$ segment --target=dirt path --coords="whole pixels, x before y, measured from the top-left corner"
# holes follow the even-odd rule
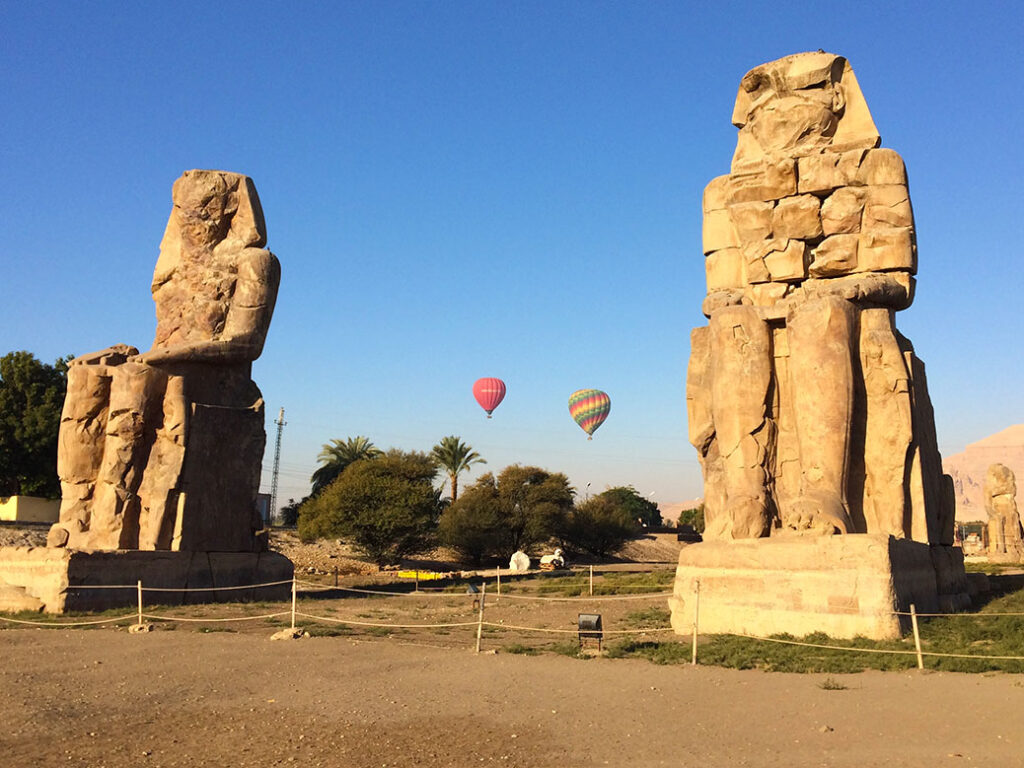
[[[576,766],[786,766],[905,766],[1024,766],[1024,681],[1011,675],[969,676],[956,674],[874,673],[835,677],[847,690],[822,690],[822,676],[741,672],[705,667],[659,667],[642,661],[483,654],[403,644],[398,638],[364,641],[338,637],[275,642],[256,634],[203,633],[183,629],[138,635],[112,630],[0,630],[0,691],[3,708],[0,750],[5,766],[260,766],[293,764],[361,768],[503,765],[536,768]]]

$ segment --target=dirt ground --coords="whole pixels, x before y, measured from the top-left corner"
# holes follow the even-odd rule
[[[122,630],[0,631],[0,688],[3,706],[0,752],[4,766],[265,766],[293,764],[361,768],[503,765],[536,768],[542,766],[852,766],[1024,766],[1024,681],[1011,675],[973,676],[945,673],[869,673],[835,677],[846,690],[823,690],[823,676],[734,671],[708,667],[660,667],[641,661],[493,654],[406,644],[398,638],[361,640],[335,636],[273,642],[265,634],[162,631],[133,635]]]

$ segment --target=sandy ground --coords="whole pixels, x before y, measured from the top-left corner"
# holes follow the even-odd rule
[[[836,677],[847,690],[822,690],[823,676],[734,671],[707,667],[660,667],[641,661],[491,654],[406,644],[399,639],[359,640],[334,636],[272,643],[266,635],[159,631],[137,635],[115,630],[0,630],[0,684],[4,723],[0,735],[2,764],[14,766],[259,766],[282,765],[374,767],[399,766],[706,766],[1024,766],[1024,680],[1010,675],[978,676],[935,673],[870,673]]]

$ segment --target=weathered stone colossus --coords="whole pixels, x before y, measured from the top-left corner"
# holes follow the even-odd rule
[[[1021,522],[1016,502],[1016,486],[1014,473],[1007,467],[999,463],[991,465],[986,474],[984,490],[985,508],[988,516],[989,545],[988,550],[990,558],[999,560],[1018,561],[1024,560],[1024,540]]]
[[[143,354],[123,344],[75,359],[71,364],[59,438],[58,466],[63,496],[59,522],[50,530],[48,546],[88,550],[184,550],[220,552],[255,552],[266,546],[257,533],[262,526],[255,505],[265,439],[262,396],[250,377],[251,364],[261,353],[275,303],[280,276],[279,260],[265,248],[265,222],[255,189],[249,177],[220,171],[192,170],[174,182],[172,212],[160,248],[152,284],[158,324],[152,350]]]
[[[702,308],[710,323],[692,332],[687,388],[690,440],[698,450],[705,478],[706,539],[756,538],[791,533],[878,533],[935,544],[953,544],[952,486],[942,473],[923,365],[894,325],[894,313],[912,303],[917,258],[913,218],[903,161],[895,151],[878,148],[880,139],[851,67],[843,57],[821,52],[792,55],[753,69],[742,79],[732,119],[740,131],[730,173],[715,179],[705,188],[703,235],[708,293]]]

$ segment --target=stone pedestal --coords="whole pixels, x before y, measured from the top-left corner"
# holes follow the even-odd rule
[[[294,568],[290,560],[276,552],[209,552],[124,550],[110,551],[85,551],[62,548],[0,547],[0,611],[38,610],[53,613],[102,609],[137,605],[137,583],[141,580],[144,587],[170,590],[144,593],[144,604],[155,605],[261,600],[273,601],[289,599],[291,584],[243,589],[226,588],[291,580]],[[126,585],[126,589],[92,588],[99,585]],[[183,590],[215,586],[219,589],[188,592]]]
[[[958,548],[929,545],[883,535],[855,534],[817,537],[800,536],[705,542],[684,547],[680,555],[671,606],[673,628],[680,634],[690,634],[693,625],[695,585],[699,581],[699,630],[700,634],[728,633],[764,636],[785,633],[798,636],[820,631],[837,638],[895,639],[909,629],[909,617],[894,616],[893,611],[908,611],[912,602],[921,614],[962,609],[970,604],[962,554]]]

